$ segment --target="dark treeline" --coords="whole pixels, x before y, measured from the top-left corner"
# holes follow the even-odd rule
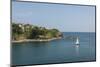
[[[53,38],[62,37],[62,34],[59,30],[55,29],[47,29],[44,27],[40,27],[28,24],[22,24],[12,23],[12,40],[16,40],[29,39],[48,39]]]

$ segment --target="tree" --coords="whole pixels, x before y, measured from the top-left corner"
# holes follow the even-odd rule
[[[12,37],[14,40],[18,39],[18,37],[22,34],[23,34],[21,26],[20,28],[19,25],[14,23],[12,23]]]

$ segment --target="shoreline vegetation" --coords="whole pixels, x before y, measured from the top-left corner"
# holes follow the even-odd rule
[[[58,29],[48,29],[44,27],[39,27],[34,25],[28,24],[14,23],[12,23],[12,43],[16,43],[27,42],[46,42],[58,39],[60,39],[64,36],[63,35]]]

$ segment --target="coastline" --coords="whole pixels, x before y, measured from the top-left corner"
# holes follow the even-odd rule
[[[61,39],[63,37],[57,37],[57,38],[45,39],[26,39],[15,41],[16,40],[10,42],[15,43],[16,43],[29,42],[48,42],[54,40]]]

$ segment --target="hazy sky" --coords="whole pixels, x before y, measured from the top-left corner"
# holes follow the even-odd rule
[[[49,28],[56,28],[63,32],[94,32],[95,30],[95,7],[93,6],[83,6],[69,5],[53,4],[38,3],[22,2],[12,2],[12,21],[23,23],[29,23],[35,25],[44,27]]]

